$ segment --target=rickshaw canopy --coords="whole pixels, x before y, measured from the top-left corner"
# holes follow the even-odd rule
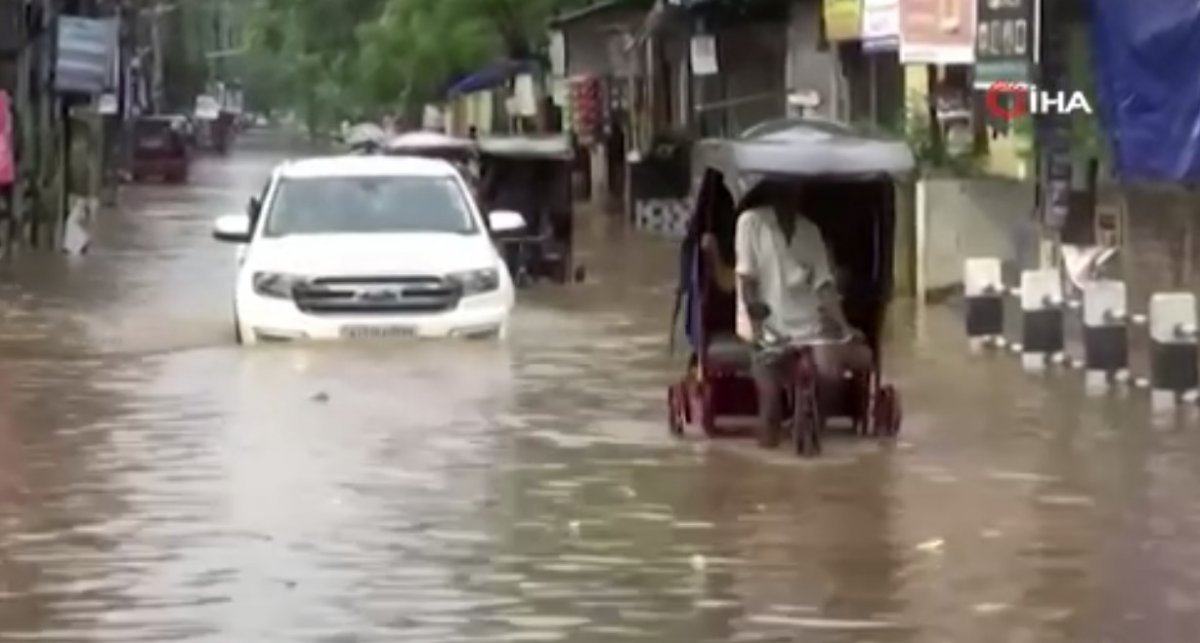
[[[354,147],[371,144],[381,144],[386,138],[386,134],[381,126],[373,123],[360,123],[351,127],[346,134],[345,141],[347,145]]]
[[[741,199],[756,185],[765,179],[796,179],[877,180],[884,177],[896,178],[912,171],[916,164],[907,143],[864,135],[836,122],[807,119],[787,119],[762,124],[748,131],[739,139],[708,139],[697,143],[695,155],[696,165],[702,170],[715,170],[725,177],[726,186],[736,199]]]
[[[477,146],[475,141],[467,138],[458,138],[435,132],[418,131],[401,134],[390,139],[384,144],[384,149],[390,153],[410,153],[439,152],[469,154],[474,152]]]
[[[484,155],[519,160],[542,160],[567,162],[574,159],[574,150],[567,136],[552,135],[550,136],[497,136],[481,138],[478,143],[479,152]]]

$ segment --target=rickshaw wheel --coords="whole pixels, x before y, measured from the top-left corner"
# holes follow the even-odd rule
[[[793,405],[792,432],[794,447],[797,455],[804,456],[815,456],[821,454],[821,433],[823,429],[823,420],[820,411],[816,386],[810,382],[797,384]]]
[[[713,399],[714,395],[713,386],[706,382],[699,382],[697,386],[701,407],[699,410],[701,416],[699,419],[704,432],[709,437],[714,437],[716,429],[716,424],[714,412],[714,404]]]
[[[899,434],[902,421],[902,411],[898,393],[893,386],[884,386],[879,389],[875,403],[874,418],[876,435],[887,437],[894,437]]]
[[[858,398],[853,401],[856,405],[855,429],[858,436],[871,436],[877,434],[878,428],[875,419],[875,404],[878,391],[878,380],[876,374],[872,372],[859,373],[854,376],[854,390]]]
[[[684,431],[679,402],[679,395],[676,386],[668,387],[667,403],[668,419],[668,425],[671,435],[682,438]]]

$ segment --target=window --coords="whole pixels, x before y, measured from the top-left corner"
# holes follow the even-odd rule
[[[264,235],[274,237],[296,234],[427,232],[465,234],[475,234],[478,229],[459,183],[448,177],[376,176],[340,176],[330,177],[281,179],[273,197]]]

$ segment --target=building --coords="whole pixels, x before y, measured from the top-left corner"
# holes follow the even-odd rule
[[[53,246],[66,208],[67,112],[59,95],[49,83],[55,61],[52,56],[56,19],[64,3],[47,0],[24,0],[0,4],[0,88],[7,94],[8,112],[5,116],[8,125],[7,146],[13,169],[11,182],[0,186],[0,251],[6,253],[16,245]]]
[[[652,3],[641,0],[611,0],[594,4],[557,17],[551,22],[552,76],[556,101],[563,109],[565,126],[575,133],[585,160],[587,182],[596,192],[618,201],[625,195],[626,153],[630,143],[627,136],[631,116],[628,98],[638,75],[632,50]]]

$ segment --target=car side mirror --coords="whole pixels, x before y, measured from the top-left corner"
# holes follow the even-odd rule
[[[220,241],[234,243],[247,243],[251,240],[252,226],[250,217],[243,214],[233,214],[219,217],[214,223],[213,230],[213,237]]]
[[[526,222],[523,216],[518,212],[510,210],[497,210],[491,212],[488,216],[489,227],[493,233],[513,233],[523,231],[526,227]]]

